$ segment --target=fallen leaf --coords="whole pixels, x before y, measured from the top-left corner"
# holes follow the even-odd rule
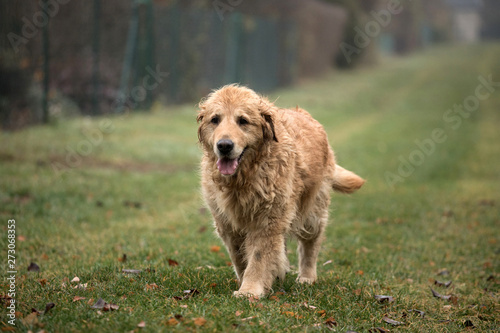
[[[88,283],[84,283],[86,284],[79,284],[74,286],[73,288],[75,289],[86,290]]]
[[[122,269],[122,273],[129,274],[139,274],[143,271],[136,269]]]
[[[80,282],[80,278],[76,276],[69,282],[73,282],[72,283],[74,282],[76,283]]]
[[[442,287],[449,288],[452,283],[452,281],[451,280],[446,282],[442,282],[442,281],[435,280],[434,283],[436,285]]]
[[[290,311],[285,311],[281,313],[285,315],[285,316],[294,317],[295,315],[295,313]]]
[[[91,308],[98,309],[102,309],[106,303],[102,298],[99,298],[93,306],[91,306]]]
[[[329,317],[324,323],[325,325],[331,329],[332,329],[338,325],[338,324],[334,319],[333,317]]]
[[[159,289],[159,287],[156,283],[152,283],[150,284],[146,284],[145,289],[146,287],[147,292],[149,290],[154,290]]]
[[[188,290],[184,290],[183,293],[185,294],[185,298],[193,297],[199,294],[200,292],[196,289],[190,289]]]
[[[167,324],[170,326],[174,326],[178,324],[179,324],[179,322],[176,318],[172,317],[173,318],[168,319]]]
[[[210,251],[213,252],[219,252],[220,250],[220,246],[219,246],[213,245],[215,246],[211,246]]]
[[[53,303],[47,303],[45,309],[44,314],[47,314],[51,309],[55,307],[55,304]]]
[[[307,308],[311,309],[315,309],[317,308],[316,306],[308,305],[307,302],[304,302],[302,305]]]
[[[276,296],[271,296],[268,298],[275,301],[279,301],[279,298]]]
[[[132,207],[138,209],[142,207],[142,204],[139,202],[125,200],[124,202],[123,200],[123,205],[127,207]]]
[[[413,312],[418,314],[423,318],[425,316],[425,312],[420,310],[413,309],[409,309],[411,310],[408,310],[408,312]]]
[[[168,259],[169,266],[177,266],[179,265],[177,261],[170,259]]]
[[[380,303],[391,303],[395,300],[394,299],[392,296],[380,295],[374,295],[375,299]]]
[[[246,321],[251,320],[257,317],[258,316],[249,316],[251,317],[242,318],[241,321]]]
[[[39,282],[41,285],[42,286],[46,286],[48,283],[47,279],[40,279]]]
[[[248,301],[251,303],[257,303],[259,301],[259,297],[255,296],[252,296],[248,298]]]
[[[389,318],[390,317],[385,316],[381,319],[385,322],[394,326],[404,325],[404,323],[402,322],[397,321]]]
[[[316,312],[321,316],[319,317],[325,317],[326,315],[326,310],[320,310]]]
[[[146,323],[143,321],[141,321],[137,326],[137,327],[142,328],[146,327]]]
[[[332,260],[329,260],[325,262],[324,261],[323,266],[333,263],[332,262]]]
[[[26,239],[26,237],[22,235],[18,235],[20,236],[17,236],[17,240],[21,242],[25,241]]]
[[[207,320],[204,318],[200,317],[198,318],[194,318],[193,321],[196,326],[202,326],[206,324]]]
[[[374,333],[386,333],[391,331],[387,329],[382,327],[374,327],[376,328],[372,328],[367,332]]]
[[[49,258],[47,254],[43,253],[41,257],[43,260],[48,260]]]
[[[123,254],[122,257],[118,258],[118,261],[121,262],[126,262],[127,260],[127,255],[125,254]]]
[[[73,302],[76,302],[81,300],[85,300],[87,298],[79,296],[75,296],[73,299]]]
[[[355,272],[357,273],[356,274],[361,276],[364,275],[364,271],[363,270],[359,270]]]
[[[437,292],[431,288],[430,288],[432,293],[434,297],[439,298],[445,300],[450,300],[452,296],[450,295],[442,295]]]
[[[235,314],[237,316],[239,316],[244,312],[240,311],[236,311]]]
[[[38,272],[40,271],[40,267],[35,263],[31,262],[27,270],[30,272]]]

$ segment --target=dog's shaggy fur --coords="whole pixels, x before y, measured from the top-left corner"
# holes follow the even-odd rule
[[[351,193],[363,186],[364,180],[353,173],[335,164],[335,159],[323,127],[303,109],[280,109],[248,88],[235,85],[229,85],[213,92],[201,102],[197,120],[199,124],[198,135],[203,151],[201,166],[202,194],[214,218],[217,233],[226,245],[241,287],[234,295],[263,295],[269,291],[275,278],[283,279],[289,267],[285,249],[285,237],[291,233],[298,238],[299,270],[298,281],[302,283],[313,283],[316,279],[316,262],[328,216],[331,189],[344,193]]]

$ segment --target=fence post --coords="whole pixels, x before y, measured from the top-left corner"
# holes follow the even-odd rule
[[[147,0],[146,5],[146,38],[147,42],[146,53],[146,61],[147,65],[151,68],[155,68],[154,63],[154,17],[153,4],[152,0]],[[150,110],[153,100],[153,91],[148,90],[145,103],[145,107]]]
[[[93,39],[93,46],[92,44],[93,52],[93,68],[92,83],[93,87],[92,100],[92,114],[96,115],[100,113],[99,98],[99,72],[100,32],[100,27],[101,5],[100,0],[94,0],[93,8],[94,10],[94,16]]]
[[[116,111],[116,112],[121,113],[124,111],[125,104],[128,98],[128,87],[131,69],[135,52],[137,41],[139,18],[138,5],[136,0],[131,0],[132,4],[132,14],[129,26],[126,49],[125,57],[122,69],[121,79]]]
[[[43,83],[43,89],[42,112],[42,122],[46,124],[49,122],[49,107],[48,103],[49,95],[49,82],[50,58],[49,51],[50,53],[49,42],[49,27],[50,17],[51,16],[47,15],[47,24],[43,25],[42,35],[43,53],[44,57],[43,70],[44,74]],[[48,0],[44,0],[42,3],[44,12],[47,13],[48,11]]]

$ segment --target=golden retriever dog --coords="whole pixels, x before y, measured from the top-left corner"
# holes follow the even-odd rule
[[[303,109],[281,109],[245,86],[229,85],[213,92],[200,102],[197,120],[199,124],[198,136],[203,152],[201,164],[201,186],[204,199],[213,215],[216,231],[226,246],[241,287],[234,294],[238,296],[262,296],[269,292],[276,277],[283,280],[289,268],[285,245],[287,235],[292,234],[298,239],[299,271],[297,279],[299,283],[313,283],[317,279],[316,262],[328,216],[331,189],[344,193],[351,193],[363,186],[364,180],[355,174],[337,165],[324,128]]]

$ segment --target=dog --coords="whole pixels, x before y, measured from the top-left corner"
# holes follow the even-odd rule
[[[285,247],[286,237],[292,233],[298,240],[299,270],[297,279],[299,283],[313,283],[317,280],[316,263],[328,217],[331,189],[343,193],[351,193],[359,189],[365,181],[357,175],[337,165],[323,127],[306,111],[298,107],[294,109],[280,109],[267,99],[247,87],[231,84],[214,91],[200,102],[197,116],[199,141],[203,154],[201,161],[201,193],[213,216],[216,232],[226,246],[239,282],[239,290],[234,292],[234,296],[263,296],[269,292],[276,277],[283,280],[289,268]]]

